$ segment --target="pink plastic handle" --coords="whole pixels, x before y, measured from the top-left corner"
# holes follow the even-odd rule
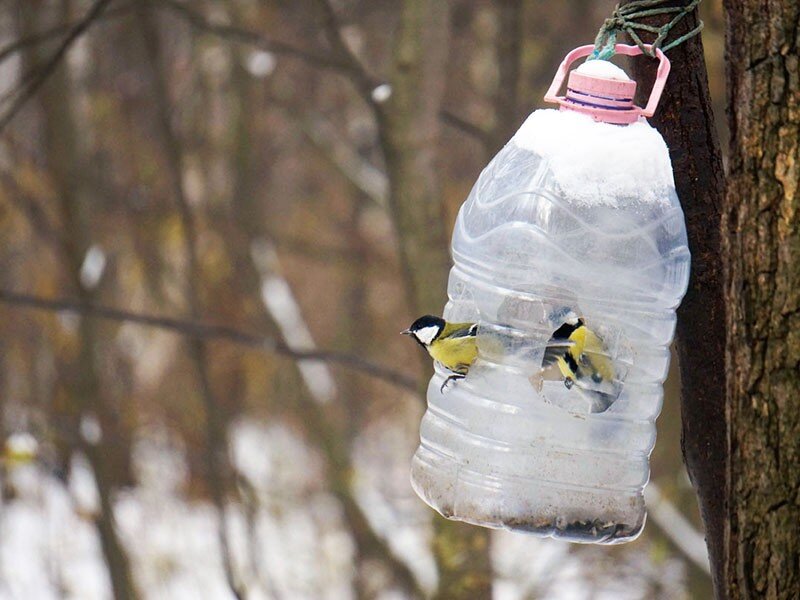
[[[557,95],[573,62],[580,58],[590,55],[594,50],[594,45],[586,45],[577,48],[568,53],[560,65],[553,81],[544,98],[546,102],[557,103],[565,98]],[[640,114],[645,117],[653,116],[661,97],[670,69],[670,62],[660,49],[656,49],[655,53],[659,61],[656,77],[647,105],[643,108],[636,107]],[[630,56],[637,56],[643,54],[642,49],[635,45],[615,44],[615,53]],[[645,45],[645,48],[652,50],[652,46]]]

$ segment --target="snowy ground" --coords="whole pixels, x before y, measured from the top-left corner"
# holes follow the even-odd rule
[[[288,427],[243,421],[231,431],[231,454],[237,468],[247,479],[258,498],[252,505],[230,504],[228,533],[237,570],[252,598],[343,599],[352,598],[353,544],[343,525],[339,504],[322,488],[322,463]],[[77,457],[68,487],[36,464],[9,469],[6,484],[16,495],[0,507],[0,600],[74,599],[103,600],[110,597],[110,587],[91,517],[97,505],[92,478],[84,461]],[[226,599],[231,597],[221,564],[216,511],[208,502],[187,501],[181,495],[187,472],[180,443],[163,432],[150,432],[136,444],[134,459],[139,486],[115,498],[116,517],[144,597],[155,599]],[[635,552],[609,577],[597,577],[592,553],[575,552],[569,544],[500,532],[493,537],[493,560],[498,574],[494,596],[500,600],[522,599],[647,598],[653,579],[675,592],[658,597],[683,598],[683,564],[673,559],[655,567],[646,552]],[[368,511],[376,529],[389,539],[394,552],[410,564],[425,589],[434,588],[437,576],[428,544],[431,513],[409,490],[406,463],[385,455],[403,443],[401,433],[379,425],[365,435],[354,455],[359,468],[358,499]],[[384,598],[402,597],[387,589]]]

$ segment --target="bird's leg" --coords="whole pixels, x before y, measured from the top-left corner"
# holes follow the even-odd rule
[[[463,379],[467,376],[463,374],[456,373],[447,377],[440,388],[440,393],[443,394],[448,385],[451,381],[455,381]]]
[[[574,380],[570,377],[566,377],[564,381],[565,386],[568,390],[572,388],[574,384]]]

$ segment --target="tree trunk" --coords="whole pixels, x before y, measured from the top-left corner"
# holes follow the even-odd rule
[[[349,442],[352,438],[344,428],[358,421],[354,417],[345,424],[335,414],[338,402],[325,406],[318,403],[309,389],[303,389],[300,394],[296,408],[309,434],[309,442],[319,448],[327,463],[329,487],[342,504],[345,521],[354,540],[357,567],[371,559],[382,562],[389,571],[401,590],[410,598],[422,598],[423,593],[413,573],[405,562],[395,556],[387,541],[377,534],[367,518],[366,514],[355,498],[352,475],[354,468],[351,457]],[[234,86],[236,93],[236,153],[232,170],[236,175],[231,205],[235,230],[241,232],[237,238],[229,237],[227,241],[248,295],[257,298],[261,287],[260,275],[249,248],[259,240],[272,240],[266,217],[262,212],[265,203],[253,190],[253,183],[249,181],[254,139],[251,118],[258,106],[254,101],[254,84],[242,67],[235,67]],[[270,332],[280,333],[273,318],[261,303],[259,311],[260,319]],[[349,378],[338,383],[346,391],[338,396],[337,401],[352,403],[355,397],[347,397],[346,390],[353,385]],[[362,582],[357,575],[354,585],[357,599],[364,597]],[[361,277],[356,276],[348,289],[360,295]],[[357,300],[348,310],[357,310]],[[352,232],[351,239],[357,239],[357,232]],[[297,372],[298,383],[304,381]]]
[[[449,4],[440,0],[407,0],[402,4],[399,29],[396,34],[391,77],[392,94],[384,107],[378,107],[380,137],[388,174],[390,207],[398,234],[402,262],[408,285],[409,304],[415,316],[440,313],[444,302],[449,260],[436,161],[440,110],[444,91],[449,25]],[[439,572],[439,586],[436,597],[450,600],[491,598],[491,565],[489,553],[489,532],[485,529],[443,519],[437,515],[434,519],[435,536],[434,551]]]
[[[798,27],[800,23],[800,9],[796,0],[727,0],[726,5],[728,24],[728,55],[729,117],[731,130],[729,184],[725,207],[729,240],[726,245],[729,343],[728,348],[728,421],[729,450],[728,527],[725,546],[727,598],[800,598],[800,352],[800,192],[800,69]]]
[[[162,53],[157,20],[152,12],[151,0],[139,0],[136,6],[137,23],[145,51],[145,63],[152,91],[160,141],[166,160],[166,168],[170,182],[172,195],[180,216],[186,265],[184,280],[184,293],[189,315],[194,322],[202,319],[203,301],[201,297],[203,274],[198,250],[196,221],[183,182],[183,167],[184,153],[178,132],[174,130],[168,84],[169,76]],[[225,576],[231,593],[239,600],[247,598],[247,591],[237,572],[228,534],[228,515],[225,502],[231,487],[232,476],[228,448],[227,432],[229,415],[224,410],[212,387],[209,371],[208,346],[200,339],[187,340],[188,355],[193,366],[205,413],[205,461],[207,482],[219,517],[217,533]]]
[[[64,359],[69,365],[69,375],[64,383],[69,399],[67,409],[56,417],[70,421],[65,453],[69,455],[76,450],[82,451],[87,459],[97,490],[99,509],[93,519],[114,597],[119,600],[135,600],[138,595],[128,555],[117,531],[112,496],[119,481],[114,478],[129,471],[129,435],[120,421],[118,413],[109,405],[103,392],[100,374],[97,324],[92,318],[82,316],[78,320],[78,353],[72,360]],[[81,302],[91,303],[94,296],[92,289],[82,284],[80,274],[82,262],[91,244],[88,225],[90,208],[87,204],[82,178],[84,165],[80,159],[79,126],[76,121],[66,64],[61,63],[41,88],[38,98],[42,113],[42,130],[47,164],[62,221],[63,235],[62,257],[68,281]],[[19,2],[18,6],[21,25],[25,33],[35,30],[45,11],[39,2]],[[102,434],[99,440],[86,439],[78,424],[85,419],[97,419]],[[23,64],[33,72],[45,59],[40,49],[30,48],[23,53]],[[59,21],[68,22],[71,16],[70,2],[64,0],[58,8]],[[56,422],[55,427],[64,424]]]
[[[385,158],[390,190],[390,207],[398,234],[402,261],[408,284],[409,304],[416,317],[424,313],[439,314],[443,304],[449,263],[441,197],[437,173],[437,145],[439,137],[439,112],[444,91],[449,23],[448,3],[435,0],[406,0],[402,5],[399,30],[396,35],[392,73],[390,79],[392,93],[383,111],[379,111],[381,144]]]
[[[497,154],[512,137],[522,122],[518,117],[518,100],[522,61],[522,52],[524,29],[524,0],[499,0],[495,3],[498,22],[498,28],[495,45],[498,80],[493,100],[494,110],[493,125],[489,132],[486,147],[488,161]]]
[[[676,187],[685,215],[690,249],[692,255],[691,276],[687,293],[678,311],[677,344],[681,381],[682,447],[687,469],[698,497],[701,515],[704,522],[715,590],[718,598],[723,598],[723,557],[726,451],[725,413],[725,307],[721,253],[721,210],[724,192],[724,174],[718,138],[715,129],[701,39],[698,35],[669,51],[672,69],[656,115],[649,121],[662,133],[670,152]],[[641,94],[651,89],[644,81],[653,82],[656,61],[639,58],[634,61]],[[672,30],[669,39],[676,39],[697,26],[697,14],[690,14]],[[662,25],[664,16],[649,20],[650,25]],[[689,4],[686,0],[671,3],[678,6]]]

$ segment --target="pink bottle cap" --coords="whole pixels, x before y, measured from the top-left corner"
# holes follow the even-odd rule
[[[635,81],[610,78],[573,71],[569,75],[566,96],[557,95],[573,61],[593,53],[594,45],[587,45],[572,50],[561,63],[551,86],[544,98],[546,102],[557,103],[561,106],[561,110],[571,110],[590,115],[597,121],[615,124],[628,124],[637,121],[640,116],[649,117],[653,115],[660,99],[670,68],[670,62],[660,49],[656,49],[656,55],[659,60],[657,75],[646,107],[642,108],[633,103],[637,85]],[[615,53],[631,56],[642,55],[642,50],[637,46],[619,44],[615,45]]]

